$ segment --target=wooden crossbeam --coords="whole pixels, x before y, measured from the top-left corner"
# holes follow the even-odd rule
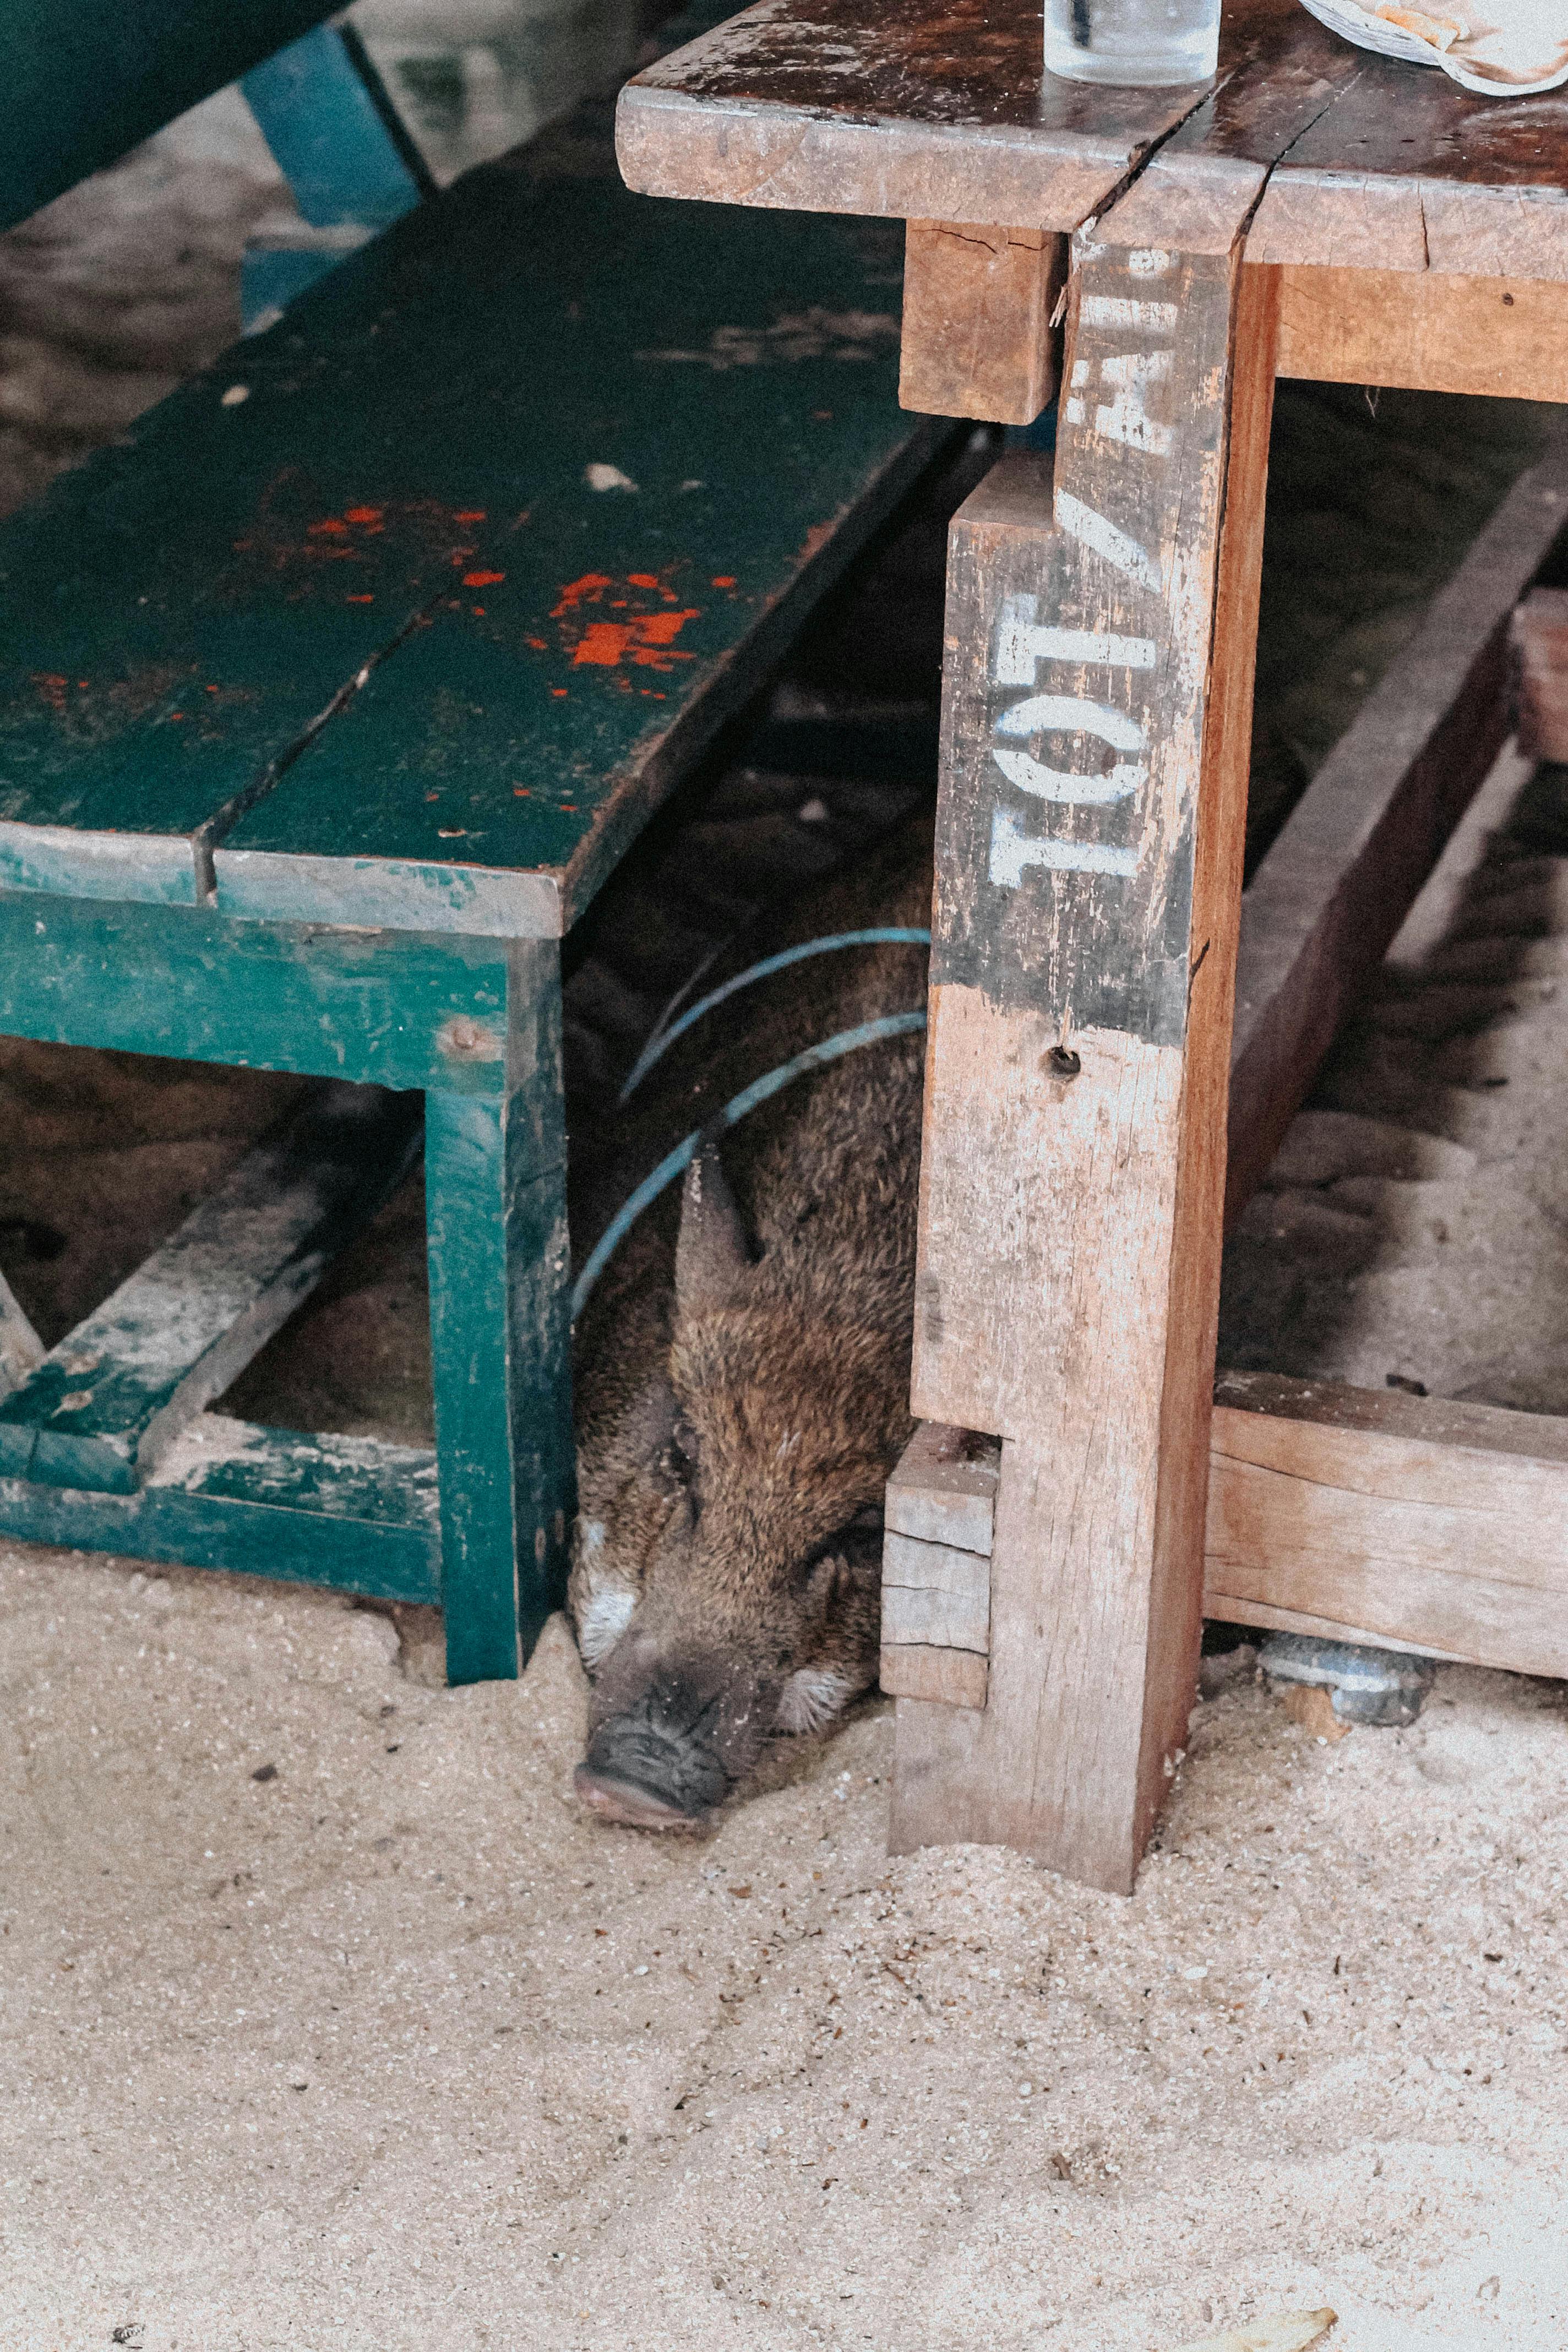
[[[144,1484],[132,1495],[71,1489],[16,1477],[0,1477],[0,1533],[19,1539],[325,1585],[342,1591],[408,1602],[437,1603],[442,1600],[437,1460],[434,1452],[361,1437],[317,1436],[253,1425],[224,1415],[201,1413],[176,1436]]]
[[[330,1084],[252,1150],[174,1235],[54,1349],[0,1405],[0,1472],[59,1486],[132,1494],[178,1432],[226,1389],[317,1283],[334,1253],[399,1183],[418,1144],[421,1114],[418,1097],[361,1086]]]

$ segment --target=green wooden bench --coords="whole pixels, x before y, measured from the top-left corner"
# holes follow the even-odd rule
[[[607,108],[595,107],[421,209],[0,532],[0,1033],[310,1074],[325,1083],[104,1306],[45,1355],[13,1312],[0,1358],[0,1532],[290,1578],[444,1607],[449,1677],[510,1675],[559,1594],[574,1491],[560,1034],[562,941],[653,811],[952,428],[897,408],[899,247],[861,222],[650,202],[626,194],[613,167]],[[256,1427],[206,1411],[400,1178],[417,1147],[422,1095],[437,1437],[435,1450]]]

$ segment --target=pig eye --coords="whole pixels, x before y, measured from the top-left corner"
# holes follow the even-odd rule
[[[879,1505],[865,1507],[814,1549],[804,1564],[803,1574],[809,1577],[826,1559],[842,1558],[861,1568],[874,1565],[879,1558],[883,1536],[883,1512]]]
[[[666,1453],[666,1458],[670,1473],[683,1484],[689,1485],[696,1473],[698,1443],[695,1432],[687,1421],[678,1418],[672,1427]]]

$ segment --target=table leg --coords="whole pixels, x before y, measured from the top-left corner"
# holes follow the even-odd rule
[[[525,1656],[564,1589],[566,1532],[575,1506],[569,1353],[569,1252],[566,1225],[559,955],[554,942],[515,942],[510,956],[506,1089],[500,1095],[426,1094],[426,1163],[432,1339],[447,1673],[450,1683],[516,1675],[520,1630]]]
[[[1225,1162],[1226,1093],[1240,890],[1263,500],[1274,368],[1275,279],[1226,257],[1080,245],[1073,284],[1057,461],[1005,459],[953,522],[913,1402],[916,1413],[1003,1437],[993,1561],[989,1693],[984,1711],[900,1699],[892,1833],[895,1851],[949,1839],[1008,1843],[1085,1882],[1126,1892],[1183,1743],[1195,1682]]]

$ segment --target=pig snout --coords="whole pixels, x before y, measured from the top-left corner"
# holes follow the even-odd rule
[[[574,1780],[578,1798],[603,1819],[647,1829],[689,1829],[703,1822],[753,1762],[757,1742],[748,1735],[761,1707],[760,1689],[738,1689],[729,1675],[716,1690],[713,1676],[664,1672],[635,1693],[616,1694],[594,1729]]]

